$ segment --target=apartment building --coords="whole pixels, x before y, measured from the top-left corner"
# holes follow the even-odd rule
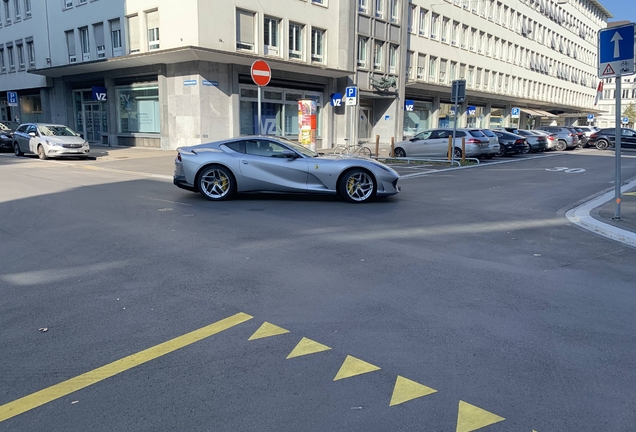
[[[596,86],[596,31],[605,26],[610,14],[597,0],[245,0],[48,0],[0,0],[3,15],[10,16],[12,22],[0,29],[1,66],[9,63],[7,47],[15,48],[20,40],[26,54],[24,69],[14,60],[15,71],[0,72],[0,92],[16,90],[21,94],[18,112],[23,118],[35,112],[38,118],[70,125],[94,143],[159,147],[169,149],[257,131],[256,87],[251,80],[249,70],[254,59],[267,59],[272,69],[272,80],[263,92],[263,132],[292,137],[298,134],[297,99],[315,99],[318,109],[317,147],[328,147],[352,137],[363,142],[380,135],[382,141],[407,136],[429,127],[452,125],[456,117],[449,104],[451,80],[464,77],[468,83],[468,99],[458,111],[458,125],[492,127],[519,122],[522,126],[543,123],[575,124],[592,112]],[[330,106],[330,95],[344,90],[350,84],[360,88],[359,105],[353,110]],[[511,119],[511,107],[520,107],[523,111],[520,119]],[[413,101],[414,110],[405,112],[405,100]],[[29,101],[37,99],[37,109],[29,107]]]
[[[602,128],[616,127],[616,78],[604,79],[602,95],[596,107],[602,112],[594,117],[593,125]],[[622,115],[630,104],[636,105],[636,76],[629,76],[627,77],[622,77],[621,90],[621,109],[620,114]],[[634,128],[633,122],[628,122],[627,126],[622,123],[618,126]]]

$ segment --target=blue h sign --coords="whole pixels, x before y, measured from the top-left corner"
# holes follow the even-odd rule
[[[410,112],[414,111],[414,100],[405,100],[405,111]]]
[[[17,92],[7,92],[7,98],[8,106],[18,106],[18,99]]]
[[[338,107],[342,106],[342,94],[340,93],[333,93],[331,97],[331,106]]]

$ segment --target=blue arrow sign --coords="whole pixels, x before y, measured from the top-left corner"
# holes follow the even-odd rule
[[[589,114],[587,117],[588,122],[589,121],[593,121],[595,117],[593,114]]]
[[[632,25],[605,29],[600,32],[599,48],[600,52],[600,62],[603,63],[631,59],[634,57],[634,26]]]
[[[627,117],[623,117],[622,119],[622,123],[624,124],[628,124],[629,122],[629,118]]]
[[[331,97],[331,106],[337,107],[342,106],[342,98],[343,98],[341,93],[333,93]]]

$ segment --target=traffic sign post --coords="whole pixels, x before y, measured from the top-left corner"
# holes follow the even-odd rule
[[[267,63],[263,60],[257,60],[253,62],[251,69],[251,74],[253,81],[258,87],[257,107],[258,135],[262,134],[261,105],[261,99],[262,87],[268,85],[271,79],[271,69]]]
[[[454,104],[454,119],[453,136],[453,140],[451,148],[451,161],[455,162],[454,161],[455,147],[455,140],[457,127],[458,117],[458,103],[462,103],[465,101],[466,87],[466,80],[452,80],[451,100]]]
[[[9,91],[8,93],[7,91],[7,105],[10,106],[17,107],[18,105],[18,99],[17,92],[13,92]]]
[[[350,86],[345,88],[345,105],[352,108],[349,108],[350,122],[349,145],[354,144],[354,140],[355,136],[354,132],[356,113],[357,100],[358,88],[355,86]]]
[[[634,23],[603,29],[598,32],[598,72],[599,78],[616,78],[616,86],[615,140],[615,220],[621,220],[621,129],[620,125],[621,121],[622,76],[636,73],[635,63],[636,51],[635,37],[636,27]]]
[[[587,117],[587,121],[588,123],[592,123],[594,121],[595,117],[593,114],[589,114]]]
[[[621,124],[627,125],[629,122],[629,118],[627,117],[623,117],[621,122],[623,123]]]

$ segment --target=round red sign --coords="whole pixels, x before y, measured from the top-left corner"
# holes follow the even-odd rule
[[[252,64],[251,71],[251,75],[253,80],[256,85],[261,86],[265,86],[269,84],[271,77],[271,70],[268,64],[263,60],[257,60]]]

